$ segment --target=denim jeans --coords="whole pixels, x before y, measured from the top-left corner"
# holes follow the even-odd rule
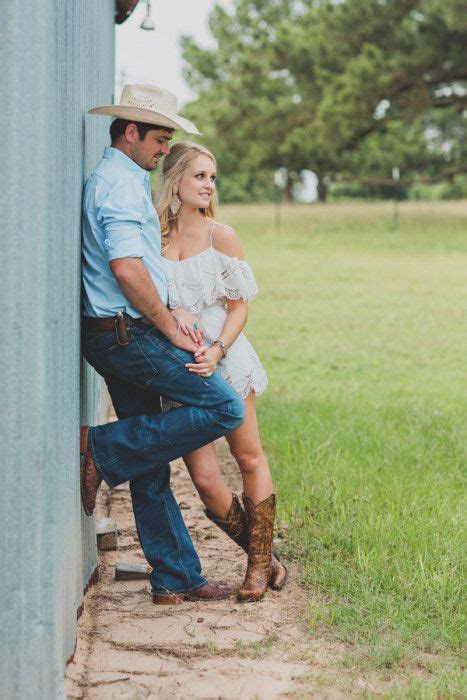
[[[151,581],[154,592],[181,592],[200,587],[206,582],[201,573],[200,563],[170,488],[170,461],[190,452],[238,427],[244,419],[244,401],[217,372],[208,379],[189,372],[184,364],[193,360],[192,355],[173,346],[153,326],[133,326],[128,329],[129,345],[118,347],[114,331],[102,332],[86,331],[83,338],[83,350],[85,358],[105,380],[119,420],[108,424],[91,428],[89,432],[89,447],[97,469],[111,488],[129,480],[137,531],[143,551],[152,568]],[[179,408],[161,414],[159,398],[162,394],[184,404]]]

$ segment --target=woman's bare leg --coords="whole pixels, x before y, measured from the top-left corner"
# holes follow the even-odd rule
[[[242,475],[244,491],[255,506],[273,493],[273,484],[268,464],[262,449],[255,407],[255,395],[252,390],[245,400],[246,414],[245,420],[241,426],[226,436],[231,452],[238,464]]]
[[[273,492],[273,485],[267,461],[262,451],[256,416],[253,391],[246,399],[246,418],[241,427],[226,436],[232,453],[238,464],[241,471],[245,493],[253,508],[261,503],[266,506],[268,498]],[[188,455],[184,459],[198,493],[217,524],[223,530],[242,547],[246,545],[241,540],[246,537],[245,533],[240,536],[239,524],[232,510],[235,504],[232,498],[232,493],[223,480],[213,442],[204,447]],[[249,578],[250,563],[241,593],[241,600],[257,600],[264,594],[267,584],[277,590],[282,589],[287,579],[287,570],[275,555],[271,557],[271,569],[263,572],[264,583],[258,587],[258,571],[253,567]],[[254,563],[254,542],[250,542],[253,548],[250,553],[253,557],[251,561],[252,567]],[[256,585],[252,587],[251,575]]]
[[[276,585],[277,577],[284,578],[284,568],[273,556],[272,548],[275,505],[272,480],[267,461],[262,450],[256,415],[254,393],[250,392],[245,401],[246,415],[244,422],[240,427],[226,436],[232,454],[238,463],[242,476],[244,488],[244,508],[248,541],[248,562],[244,581],[238,592],[237,597],[241,602],[250,602],[260,600],[264,595],[269,585]]]
[[[203,503],[213,516],[221,519],[225,518],[231,506],[232,500],[232,492],[225,483],[222,477],[220,468],[216,453],[214,444],[210,443],[187,455],[183,458],[195,486]]]
[[[267,498],[273,491],[272,479],[267,461],[262,450],[254,402],[255,394],[251,391],[245,400],[246,416],[243,424],[226,436],[231,452],[237,462],[241,472],[244,492],[255,505]],[[185,456],[184,461],[202,501],[213,515],[219,518],[224,518],[228,512],[232,501],[232,492],[223,480],[214,445],[211,443]]]

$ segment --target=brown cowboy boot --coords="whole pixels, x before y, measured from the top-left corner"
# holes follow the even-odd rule
[[[231,506],[225,519],[218,518],[205,509],[206,516],[213,522],[247,553],[248,551],[248,538],[245,514],[242,507],[239,499],[235,493],[233,493]],[[288,577],[288,573],[287,569],[280,559],[277,553],[273,552],[271,561],[272,569],[269,585],[273,590],[280,590],[284,587]]]
[[[242,586],[238,592],[237,597],[240,602],[253,602],[261,599],[265,594],[271,574],[272,545],[276,498],[274,493],[255,506],[247,496],[243,493],[243,500],[247,524],[248,538],[248,564],[245,579]]]
[[[102,479],[95,466],[88,448],[88,432],[89,428],[83,425],[80,429],[80,476],[81,498],[84,511],[87,516],[91,516],[95,507],[97,492]]]

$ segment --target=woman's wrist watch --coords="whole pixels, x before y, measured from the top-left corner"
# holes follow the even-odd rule
[[[225,358],[227,354],[227,347],[225,343],[221,340],[220,339],[216,339],[216,340],[212,342],[211,347],[215,346],[213,345],[217,345],[221,348],[222,358]]]

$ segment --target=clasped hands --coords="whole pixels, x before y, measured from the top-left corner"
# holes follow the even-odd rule
[[[188,350],[193,352],[195,361],[194,363],[188,363],[185,365],[190,372],[199,374],[200,376],[209,377],[216,371],[218,361],[222,358],[222,350],[218,345],[208,346],[204,344],[204,330],[201,323],[194,315],[182,308],[177,308],[171,312],[179,324],[180,328],[187,340],[190,338],[195,347]],[[185,347],[182,349],[189,349]]]

